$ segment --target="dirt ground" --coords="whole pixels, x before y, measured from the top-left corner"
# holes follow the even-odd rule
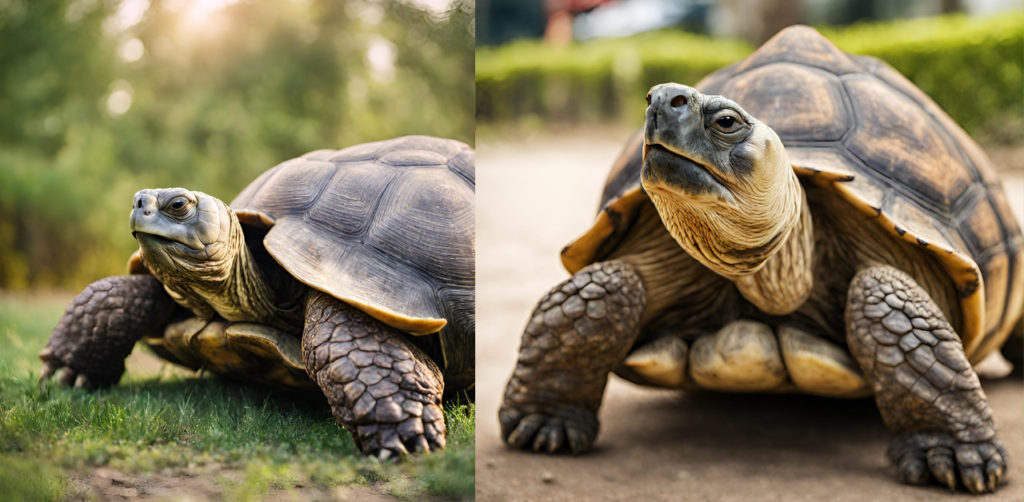
[[[641,388],[612,376],[601,412],[601,432],[593,451],[580,457],[538,455],[506,449],[499,437],[497,411],[506,382],[514,367],[521,331],[536,301],[551,287],[568,276],[557,257],[560,249],[592,224],[605,175],[631,130],[595,130],[509,141],[477,141],[477,379],[477,498],[482,501],[648,500],[653,501],[790,501],[809,500],[854,501],[894,500],[911,501],[966,499],[941,488],[914,488],[898,484],[884,455],[889,438],[872,400],[849,401],[799,396],[687,395]],[[999,492],[978,500],[1019,501],[1024,497],[1024,390],[1020,377],[984,383],[1011,458],[1009,481]],[[1020,219],[1022,207],[1024,155],[1019,150],[995,154],[1007,176],[1004,184]]]
[[[160,473],[136,476],[105,467],[95,469],[89,474],[69,474],[72,490],[81,495],[82,500],[120,501],[179,501],[198,502],[224,500],[225,486],[244,481],[244,473],[234,470],[222,469],[215,465],[197,469],[166,469]],[[287,488],[271,487],[266,494],[255,499],[270,502],[389,502],[401,500],[379,492],[374,486],[352,485],[327,488],[312,486],[299,482]]]

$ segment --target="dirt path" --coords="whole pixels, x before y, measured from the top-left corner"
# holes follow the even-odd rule
[[[505,384],[513,368],[521,330],[538,297],[567,275],[558,261],[558,251],[591,224],[606,171],[631,131],[603,130],[569,136],[550,136],[527,142],[494,143],[478,140],[477,267],[478,352],[477,496],[480,501],[662,500],[767,501],[829,500],[836,501],[899,500],[914,501],[953,500],[955,496],[939,488],[918,489],[897,484],[884,456],[888,435],[871,400],[847,401],[795,396],[686,395],[640,388],[612,377],[601,414],[602,430],[594,452],[581,457],[552,457],[509,451],[498,438],[497,411]],[[998,493],[977,500],[1020,501],[1024,496],[1024,394],[1020,378],[985,383],[1002,436],[1012,455],[1009,483]],[[1024,185],[1019,176],[1006,180],[1007,191],[1020,218]]]
[[[244,473],[235,470],[223,469],[215,465],[209,465],[199,469],[166,469],[162,472],[149,475],[132,475],[104,467],[95,469],[89,474],[70,474],[72,490],[82,496],[81,500],[90,500],[86,494],[91,495],[93,500],[112,501],[181,501],[200,502],[225,500],[225,492],[242,490],[245,477]],[[352,485],[329,488],[319,487],[298,481],[287,487],[270,487],[265,494],[256,496],[255,500],[270,502],[340,502],[344,501],[391,502],[401,500],[385,494],[370,486]]]

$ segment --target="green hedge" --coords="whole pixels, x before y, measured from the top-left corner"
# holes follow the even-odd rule
[[[477,117],[480,122],[503,122],[537,118],[545,121],[583,123],[591,121],[623,120],[640,124],[646,91],[653,85],[670,81],[693,84],[710,72],[747,56],[755,47],[741,41],[712,39],[677,31],[660,31],[626,38],[602,40],[556,49],[537,41],[520,41],[492,49],[478,49],[476,59]],[[873,55],[888,62],[922,88],[971,134],[1000,134],[1019,141],[1024,88],[1024,12],[1013,12],[980,19],[956,15],[872,24],[859,24],[843,28],[820,28],[822,32],[846,52]]]

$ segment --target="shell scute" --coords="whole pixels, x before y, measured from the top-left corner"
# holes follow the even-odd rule
[[[960,227],[960,233],[971,247],[973,254],[980,254],[989,249],[1002,243],[1004,237],[997,214],[990,201],[982,195],[972,209],[968,211]]]
[[[322,191],[330,181],[334,173],[334,165],[328,162],[303,159],[289,162],[264,184],[262,189],[254,197],[253,205],[271,215],[294,213],[305,211],[319,198]]]
[[[448,157],[436,152],[418,150],[404,151],[391,151],[377,158],[377,162],[387,165],[395,167],[415,166],[419,167],[426,166],[445,166]]]
[[[330,231],[335,231],[347,236],[355,237],[365,233],[372,221],[385,189],[399,175],[395,169],[370,163],[354,163],[340,166],[325,189],[323,194],[307,214],[308,220]],[[363,187],[359,190],[352,190],[355,186]]]
[[[798,62],[803,65],[818,68],[839,75],[861,71],[860,66],[848,55],[840,50],[826,38],[810,27],[797,25],[781,31],[752,54],[736,66],[735,70],[737,74],[751,69],[779,62]]]
[[[952,151],[927,114],[917,105],[879,81],[866,75],[856,75],[844,79],[845,86],[858,118],[858,126],[847,142],[848,149],[871,169],[918,194],[926,201],[944,209],[949,207],[973,182],[972,173],[962,161],[957,151]]]
[[[472,225],[475,218],[474,194],[466,185],[446,171],[422,169],[404,173],[400,180],[389,187],[381,202],[381,207],[373,220],[366,239],[369,245],[401,260],[411,266],[420,268],[439,280],[467,284],[472,282],[474,268],[465,264],[465,257],[473,254],[473,240],[460,238]]]
[[[720,93],[741,104],[748,113],[766,123],[770,124],[783,141],[840,141],[853,124],[853,117],[845,102],[843,84],[835,75],[815,68],[789,63],[777,63],[769,66],[760,67],[737,76],[721,86]],[[761,91],[766,86],[770,86],[775,90],[770,96]]]
[[[385,141],[379,141],[375,142],[367,143],[352,146],[344,149],[333,152],[325,159],[334,162],[373,161],[377,156],[379,151],[384,145]]]

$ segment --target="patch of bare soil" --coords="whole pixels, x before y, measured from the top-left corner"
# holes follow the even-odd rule
[[[89,500],[90,494],[93,500],[108,501],[182,501],[199,502],[224,500],[225,490],[244,481],[244,474],[236,470],[223,469],[215,464],[198,469],[165,469],[159,473],[148,475],[132,475],[101,466],[86,474],[70,474],[71,492],[78,494],[70,500]],[[388,502],[400,500],[380,491],[380,487],[356,485],[333,487],[314,486],[310,483],[298,482],[283,488],[270,487],[267,493],[255,499],[273,502],[346,502],[351,501]]]

